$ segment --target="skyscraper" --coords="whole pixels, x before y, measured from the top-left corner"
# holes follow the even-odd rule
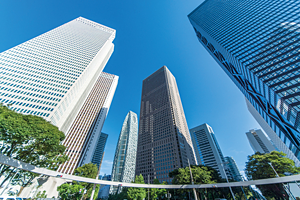
[[[224,170],[225,170],[228,176],[230,176],[230,174],[225,167],[223,171],[223,166],[225,166],[225,161],[223,154],[212,129],[207,123],[201,125],[194,128],[190,129],[190,132],[198,164],[209,166],[213,168],[218,171],[222,178],[226,178],[224,171]]]
[[[272,143],[271,142],[264,134],[260,129],[256,130],[251,130],[248,132],[246,132],[247,137],[249,141],[250,145],[252,148],[254,152],[267,153],[271,153],[269,152],[274,151],[276,150]]]
[[[264,1],[258,1],[236,0],[231,1],[213,0],[206,0],[192,12],[188,16],[193,26],[199,41],[224,70],[243,93],[247,99],[277,136],[282,140],[290,151],[298,158],[300,158],[299,149],[300,133],[299,135],[300,117],[299,78],[300,38],[299,33],[300,29],[299,16],[299,1],[289,1],[287,0],[275,1],[268,0]]]
[[[66,138],[63,143],[67,148],[65,153],[69,156],[70,160],[59,167],[58,171],[71,174],[76,167],[81,163],[91,162],[102,127],[112,100],[118,81],[118,77],[113,75],[102,72],[114,49],[113,41],[115,37],[115,30],[81,17],[71,21],[6,51],[0,54],[0,102],[7,104],[12,104],[10,108],[20,113],[36,115],[41,117],[55,125],[66,134]],[[65,181],[51,177],[38,189],[46,190],[48,196],[57,196],[57,190],[52,190],[61,184]],[[23,197],[30,193],[31,188],[25,188],[22,192]]]
[[[113,41],[115,37],[115,30],[110,28],[80,17],[45,33],[21,44],[5,51],[0,54],[0,102],[7,104],[12,104],[11,109],[24,114],[30,114],[40,116],[58,126],[60,130],[66,133],[83,103],[107,62],[111,55],[114,48]]]
[[[141,102],[140,115],[140,123],[137,154],[136,175],[142,174],[145,180],[148,180],[148,174],[150,177],[150,182],[157,178],[160,181],[166,181],[170,182],[171,180],[168,176],[169,172],[175,169],[188,166],[188,158],[191,164],[196,164],[194,152],[188,130],[187,124],[175,78],[171,73],[166,66],[164,66],[145,79],[143,81]]]
[[[118,80],[118,76],[113,75],[102,72],[93,87],[85,101],[74,120],[71,126],[63,143],[67,148],[65,154],[69,156],[69,161],[66,162],[59,167],[58,171],[63,173],[72,174],[74,170],[84,164],[92,162],[94,153],[95,153],[97,147],[97,143],[99,140],[101,135],[101,131],[109,109],[114,93],[116,89]]]
[[[93,164],[97,164],[97,166],[101,165],[104,153],[104,151],[108,135],[104,133],[101,132],[100,138],[98,140],[94,153],[92,158],[92,162]]]
[[[243,181],[243,179],[238,167],[235,161],[232,157],[226,156],[225,159],[226,165],[230,172],[232,177],[235,181]]]
[[[120,133],[118,142],[116,148],[111,177],[112,181],[125,182],[129,183],[134,180],[135,176],[136,158],[137,145],[138,129],[138,123],[137,114],[131,111],[130,110],[125,119]],[[111,186],[110,190],[110,194],[114,194],[117,192],[121,192],[122,187]]]

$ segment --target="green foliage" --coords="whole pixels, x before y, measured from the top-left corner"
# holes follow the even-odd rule
[[[146,197],[146,189],[144,188],[129,188],[127,194],[129,198],[129,199],[136,200],[144,200],[142,199]],[[134,183],[145,184],[143,176],[140,173],[140,175],[135,177],[135,179]]]
[[[37,199],[38,198],[47,198],[46,191],[44,190],[43,192],[39,191],[36,196],[35,198]]]
[[[96,178],[98,170],[98,169],[97,165],[90,163],[89,163],[75,169],[73,175],[89,178]],[[92,183],[81,182],[79,183],[75,181],[73,181],[73,184],[78,184],[85,188],[87,191],[87,192],[84,196],[85,200],[87,198],[90,198],[93,188],[94,184]],[[96,196],[96,191],[94,197],[95,198]],[[99,188],[99,185],[95,187],[97,187]],[[97,190],[99,191],[99,189]]]
[[[153,200],[163,197],[167,192],[167,190],[165,189],[153,188],[152,190],[151,188],[150,195],[150,199]],[[153,184],[160,184],[159,180],[158,179],[154,179],[153,182]],[[164,182],[162,184],[164,185],[168,183]]]
[[[274,151],[270,153],[262,154],[258,152],[252,155],[253,156],[248,156],[248,161],[246,164],[246,175],[250,178],[254,180],[268,178],[273,178],[277,176],[269,164],[272,163],[272,165],[279,175],[280,177],[285,176],[284,173],[294,174],[298,174],[300,172],[300,168],[295,166],[295,163],[290,159],[285,157],[285,153]],[[274,184],[270,185],[262,185],[258,186],[258,187],[266,198],[269,199],[274,198],[278,198],[287,199],[287,195],[284,191],[282,184]]]
[[[60,164],[66,160],[66,157],[62,156],[57,156],[64,153],[65,147],[59,143],[65,138],[64,133],[58,130],[58,128],[40,117],[31,115],[25,115],[15,112],[11,110],[6,106],[0,105],[0,139],[3,143],[1,150],[2,154],[3,154],[39,167],[46,167],[53,170],[57,169],[59,164]]]
[[[129,199],[128,194],[127,196],[128,189],[127,187],[123,187],[121,192],[118,194],[110,194],[108,198],[108,200],[118,200]]]
[[[58,166],[67,160],[67,156],[63,155],[65,148],[61,143],[65,137],[64,133],[58,130],[58,128],[40,117],[29,115],[24,115],[11,110],[6,106],[0,104],[0,142],[1,140],[0,150],[2,154],[25,162],[40,167],[47,168],[53,170],[57,170]],[[13,182],[13,184],[18,184],[25,187],[36,175],[36,174],[20,171],[18,176]],[[2,165],[0,165],[0,175],[1,177],[4,173],[7,177],[2,184],[12,175],[10,167]]]
[[[63,200],[80,200],[83,194],[84,193],[80,193],[80,188],[83,192],[84,187],[80,185],[76,184],[70,185],[72,184],[65,183],[58,187],[57,190],[59,193],[59,197]]]
[[[191,168],[192,173],[195,185],[196,184],[210,184],[220,182],[221,178],[219,177],[218,172],[214,169],[210,167],[201,165],[192,165]],[[176,169],[173,171],[169,173],[169,177],[173,178],[172,184],[191,184],[191,177],[189,167],[185,167],[187,168],[182,168]]]

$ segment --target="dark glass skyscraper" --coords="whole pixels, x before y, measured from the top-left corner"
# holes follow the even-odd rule
[[[299,160],[300,122],[300,61],[300,1],[292,0],[280,0],[276,1],[270,0],[259,0],[255,1],[241,0],[206,0],[188,16],[193,27],[200,42],[213,57],[244,94],[246,98],[253,106],[278,136],[294,154]]]
[[[175,169],[188,166],[188,158],[191,164],[195,164],[196,160],[187,124],[175,78],[165,65],[144,80],[143,81],[140,114],[140,121],[138,139],[136,166],[136,175],[142,174],[147,184],[148,175],[152,184],[154,179],[158,179],[161,183],[163,181],[172,182],[169,176],[169,172]]]

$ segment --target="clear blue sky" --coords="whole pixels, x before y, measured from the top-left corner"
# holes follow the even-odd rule
[[[0,52],[4,51],[78,17],[81,16],[112,28],[116,29],[115,50],[104,71],[120,76],[119,82],[103,131],[109,135],[106,147],[101,173],[111,174],[111,166],[117,141],[123,121],[127,113],[131,110],[139,115],[142,84],[142,80],[164,65],[168,67],[176,78],[189,129],[207,122],[212,127],[225,157],[232,156],[236,161],[241,171],[244,170],[248,155],[253,153],[245,134],[248,130],[260,128],[247,109],[243,95],[224,72],[206,51],[198,41],[193,29],[188,20],[187,15],[202,2],[198,0],[180,1],[167,0],[159,1],[132,0],[128,1],[120,0],[84,0],[62,0],[45,0],[41,1],[35,0],[15,0],[13,1],[0,1]]]

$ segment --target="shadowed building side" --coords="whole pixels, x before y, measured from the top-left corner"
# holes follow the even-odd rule
[[[76,168],[84,164],[91,162],[95,151],[97,146],[97,143],[100,137],[102,128],[105,120],[115,92],[117,86],[118,80],[118,76],[102,72],[83,105],[76,117],[70,128],[66,137],[63,143],[67,148],[65,154],[69,156],[69,161],[66,162],[59,167],[58,171],[63,173],[72,174]]]

